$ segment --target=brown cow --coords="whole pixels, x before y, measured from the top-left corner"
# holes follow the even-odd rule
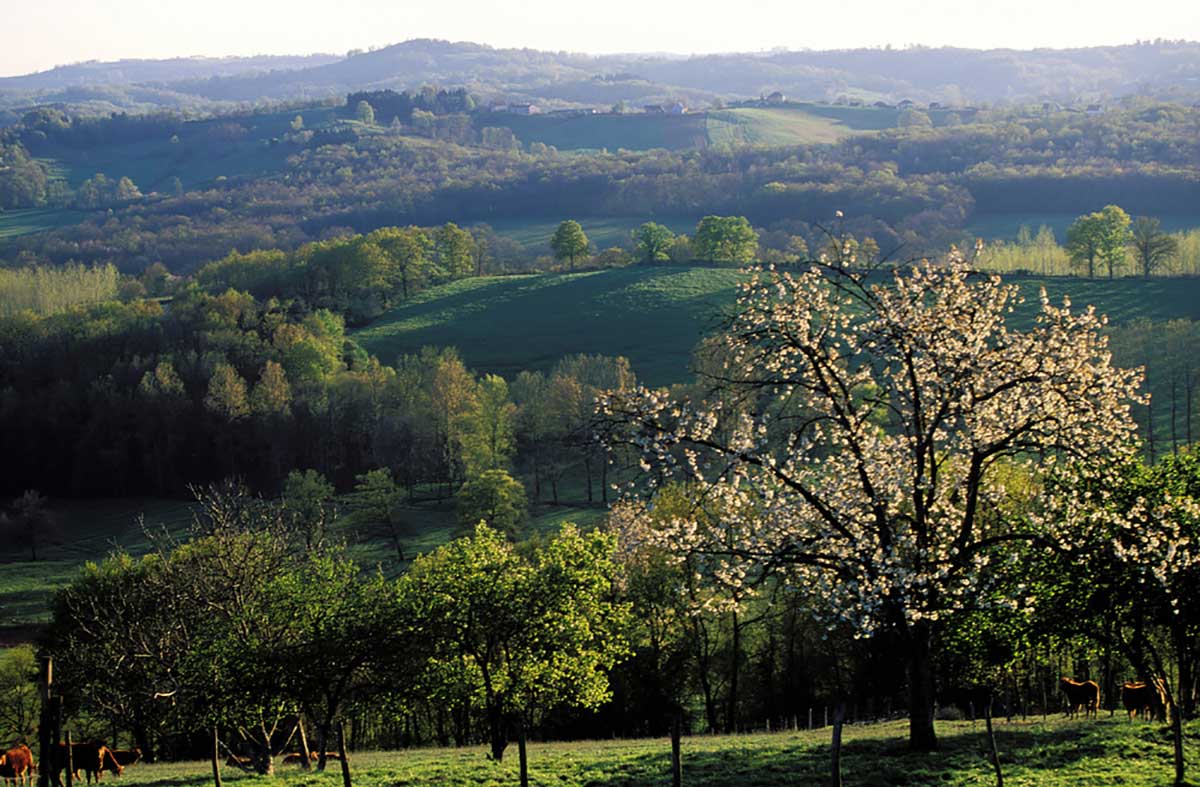
[[[1150,682],[1127,682],[1123,684],[1121,692],[1123,705],[1131,721],[1140,714],[1147,720],[1165,718],[1166,699],[1165,690],[1161,678],[1155,678]]]
[[[303,760],[303,757],[301,753],[289,753],[282,760],[283,764],[302,764]],[[314,752],[310,752],[310,761],[317,761],[317,754]]]
[[[131,766],[139,762],[142,757],[142,751],[138,747],[131,749],[108,749],[112,756],[113,760],[123,768]]]
[[[250,769],[253,765],[253,758],[248,756],[240,756],[231,754],[226,757],[225,765],[233,767],[238,767],[244,769]]]
[[[22,784],[32,783],[32,775],[35,768],[35,762],[31,751],[25,744],[19,744],[0,755],[0,778]]]
[[[1060,680],[1060,686],[1067,699],[1067,715],[1073,718],[1081,709],[1085,714],[1085,718],[1098,714],[1100,703],[1100,687],[1095,681],[1078,682],[1063,676]]]
[[[79,772],[83,770],[87,783],[99,782],[103,770],[107,769],[119,776],[123,773],[123,768],[103,742],[91,742],[71,744],[71,761],[74,778],[78,778]],[[61,773],[67,766],[67,748],[65,743],[58,743],[51,750],[51,771],[53,783],[62,787]]]

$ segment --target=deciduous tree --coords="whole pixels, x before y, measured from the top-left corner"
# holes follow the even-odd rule
[[[680,401],[664,391],[645,390],[602,398],[604,413],[627,428],[609,439],[640,448],[648,480],[679,475],[700,484],[694,517],[680,516],[662,534],[663,547],[710,555],[715,571],[732,579],[752,575],[764,565],[787,567],[794,583],[824,602],[822,614],[830,624],[850,625],[863,638],[888,630],[904,644],[909,676],[910,745],[919,750],[935,747],[933,638],[942,617],[980,602],[1002,545],[1049,537],[1024,523],[981,515],[1006,495],[998,467],[1012,457],[1037,468],[1073,456],[1103,468],[1132,454],[1136,427],[1129,414],[1140,378],[1112,366],[1099,315],[1043,300],[1035,326],[1022,332],[1006,324],[1009,307],[1020,299],[1017,290],[994,277],[976,280],[963,260],[952,256],[944,266],[925,263],[896,274],[892,283],[871,283],[850,268],[815,266],[801,275],[759,271],[743,287],[737,314],[723,337],[727,359],[712,377],[712,395]],[[695,517],[718,511],[725,528],[699,528]]]

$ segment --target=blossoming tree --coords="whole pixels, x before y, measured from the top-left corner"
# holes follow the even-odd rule
[[[705,395],[680,397],[644,388],[600,397],[601,414],[621,427],[609,430],[608,444],[636,447],[650,488],[673,476],[699,482],[695,516],[677,516],[655,536],[676,552],[703,554],[720,563],[723,578],[754,577],[765,567],[787,572],[790,582],[823,600],[822,611],[830,625],[849,625],[863,638],[887,628],[901,634],[909,679],[910,745],[917,750],[935,748],[933,641],[940,618],[978,603],[996,555],[1007,545],[1056,539],[1060,533],[1032,519],[984,515],[1003,506],[1004,468],[1016,463],[1037,471],[1058,465],[1104,468],[1134,452],[1135,430],[1129,407],[1136,400],[1139,374],[1113,367],[1099,314],[1053,305],[1043,293],[1036,321],[1025,331],[1008,324],[1021,299],[1016,287],[974,273],[956,252],[942,263],[923,262],[890,275],[861,273],[839,262],[818,264],[801,273],[753,270],[721,339],[721,362],[705,373],[712,385]],[[702,511],[719,511],[723,528],[699,527]]]

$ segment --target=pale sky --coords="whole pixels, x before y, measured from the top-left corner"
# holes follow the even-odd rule
[[[1142,38],[1200,39],[1200,0],[924,0],[589,0],[164,0],[0,0],[0,76],[17,75],[76,61],[206,55],[342,53],[419,37],[483,43],[498,47],[522,47],[595,53],[667,51],[681,54],[807,48],[817,49],[910,44],[1027,48],[1129,43]]]

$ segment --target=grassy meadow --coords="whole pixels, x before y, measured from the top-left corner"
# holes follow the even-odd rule
[[[423,292],[356,333],[363,346],[387,364],[426,345],[457,346],[469,368],[510,378],[523,369],[548,371],[564,355],[581,352],[628,356],[639,379],[652,385],[666,385],[688,379],[691,352],[701,337],[713,329],[732,306],[741,274],[732,269],[695,266],[633,266],[627,268],[572,274],[552,274],[466,279]],[[1044,286],[1053,299],[1068,293],[1076,306],[1093,304],[1116,324],[1140,317],[1161,320],[1183,317],[1200,320],[1200,279],[1098,280],[1012,277],[1028,300],[1016,315],[1018,325],[1028,325],[1036,311],[1039,288]]]
[[[152,549],[147,533],[185,534],[192,520],[193,507],[188,501],[155,499],[125,498],[119,499],[49,501],[49,510],[54,522],[49,543],[38,549],[38,559],[33,561],[29,552],[7,552],[0,560],[0,646],[28,640],[50,617],[53,594],[72,581],[85,561],[99,561],[118,547],[140,555]],[[401,543],[406,561],[399,563],[393,544],[379,540],[356,543],[350,548],[356,561],[368,568],[380,567],[387,575],[397,575],[415,555],[433,550],[463,533],[453,500],[429,500],[404,509]],[[584,503],[584,492],[577,478],[567,477],[560,485],[561,505],[535,504],[525,528],[528,534],[553,532],[565,521],[587,526],[600,522],[604,509]],[[350,541],[359,541],[357,534],[348,530],[343,533]],[[338,506],[343,514],[347,513],[343,503]]]
[[[1006,783],[1015,787],[1057,787],[1093,785],[1169,785],[1172,773],[1169,736],[1164,726],[1125,721],[1121,716],[1091,722],[1056,718],[996,723],[998,746]],[[846,726],[844,734],[843,777],[846,785],[991,785],[996,782],[987,753],[983,722],[939,722],[942,750],[931,754],[913,754],[905,748],[906,721]],[[689,787],[774,787],[828,784],[829,729],[811,731],[687,737],[683,740],[683,783]],[[670,780],[670,744],[665,738],[529,744],[530,784],[563,787],[635,787],[667,784]],[[417,787],[438,785],[492,787],[517,784],[517,751],[512,744],[501,763],[489,762],[483,747],[351,753],[352,783],[358,787]],[[136,787],[200,787],[211,782],[211,767],[206,761],[139,765],[126,771],[120,782]],[[223,780],[241,785],[292,785],[308,787],[341,787],[340,765],[334,762],[325,774],[305,773],[296,766],[278,766],[276,779],[244,775],[230,768],[223,768]],[[1191,771],[1200,770],[1200,725],[1187,729]]]
[[[36,208],[30,209],[0,211],[0,240],[44,231],[78,222],[84,214],[75,210],[52,208]]]
[[[892,108],[852,107],[797,103],[763,107],[743,107],[695,112],[683,115],[631,114],[561,115],[550,114],[525,116],[503,114],[483,120],[480,124],[509,127],[523,144],[541,142],[565,151],[610,149],[645,150],[660,148],[679,150],[713,147],[724,148],[746,145],[779,146],[832,143],[856,132],[895,128],[899,112]]]

